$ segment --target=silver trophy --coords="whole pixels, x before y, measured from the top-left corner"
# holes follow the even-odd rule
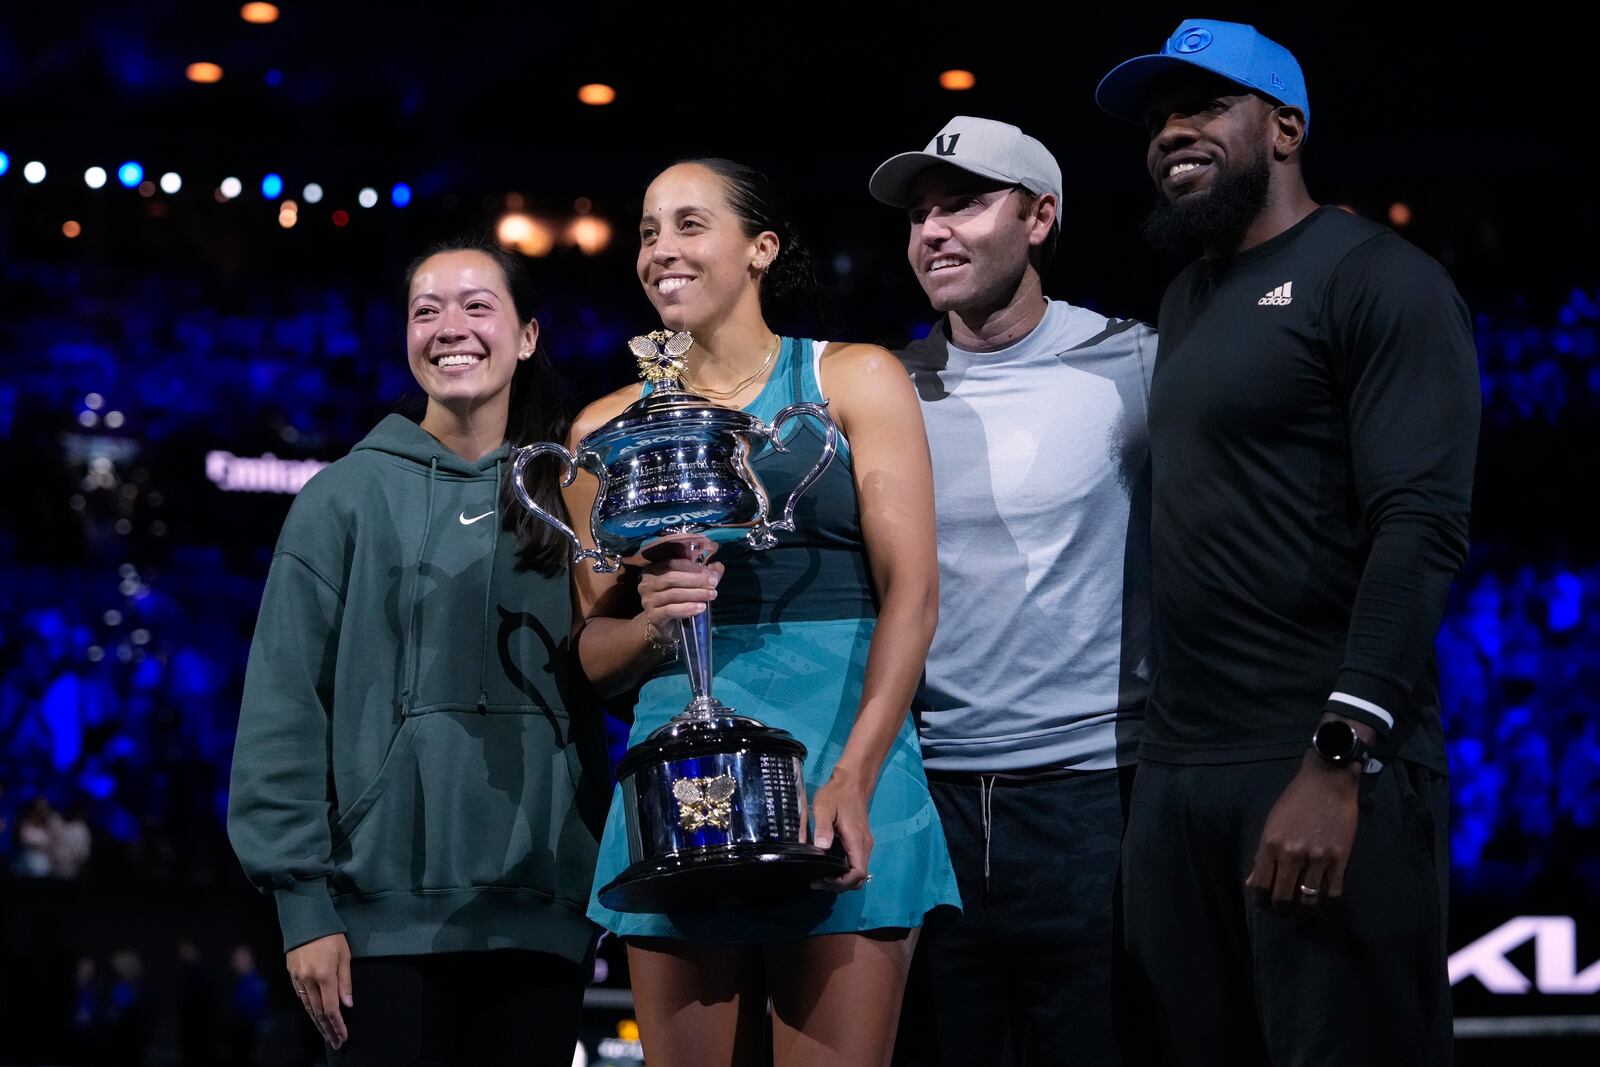
[[[780,411],[769,425],[745,412],[720,406],[681,387],[684,357],[693,342],[689,334],[659,331],[629,341],[643,377],[654,385],[652,392],[579,441],[575,455],[557,443],[541,442],[518,449],[511,484],[522,504],[572,542],[575,562],[591,559],[595,572],[616,572],[623,562],[699,555],[698,541],[725,542],[741,538],[760,551],[776,543],[775,531],[793,532],[796,501],[820,478],[836,454],[838,431],[824,404],[796,403]],[[810,843],[808,808],[802,770],[806,748],[789,733],[736,713],[713,697],[709,608],[679,625],[678,642],[693,694],[687,708],[627,752],[619,765],[631,865],[598,893],[602,904],[613,910],[655,912],[737,906],[803,892],[813,880],[843,874],[849,863],[838,851],[825,852]],[[820,457],[791,493],[778,520],[772,520],[769,495],[750,463],[753,450],[763,443],[787,452],[778,435],[785,422],[808,415],[821,423],[826,433]],[[527,463],[541,455],[558,455],[564,463],[563,485],[570,485],[581,465],[600,483],[589,520],[594,549],[586,549],[570,526],[534,502],[522,482]]]

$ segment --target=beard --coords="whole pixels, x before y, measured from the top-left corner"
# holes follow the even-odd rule
[[[1270,164],[1266,147],[1262,144],[1260,152],[1237,169],[1220,169],[1209,189],[1189,194],[1173,201],[1158,192],[1157,200],[1143,226],[1143,234],[1147,242],[1163,251],[1188,252],[1198,248],[1236,249],[1251,224],[1265,207],[1270,181]]]

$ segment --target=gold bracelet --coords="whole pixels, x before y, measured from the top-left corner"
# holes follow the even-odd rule
[[[661,657],[674,659],[678,658],[678,646],[676,641],[667,641],[659,638],[647,616],[645,620],[645,634],[648,646]]]

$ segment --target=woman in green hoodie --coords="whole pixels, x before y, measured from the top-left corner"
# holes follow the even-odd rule
[[[564,547],[512,501],[507,482],[513,445],[559,438],[566,429],[553,370],[540,348],[520,264],[490,242],[440,245],[413,263],[406,276],[408,365],[428,400],[421,424],[391,414],[349,454],[311,479],[292,506],[273,557],[248,664],[232,774],[228,822],[231,841],[253,883],[275,897],[293,987],[340,1063],[483,1062],[570,1063],[594,929],[585,917],[607,784],[602,726],[568,684],[572,614]],[[528,486],[548,509],[561,503],[555,470],[535,467]]]

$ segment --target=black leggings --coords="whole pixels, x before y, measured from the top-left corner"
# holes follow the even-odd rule
[[[350,1038],[340,1050],[328,1050],[330,1067],[417,1067],[516,1064],[526,1067],[570,1067],[577,1038],[583,990],[588,977],[577,964],[557,956],[532,951],[502,950],[425,955],[355,958],[350,966],[354,1008],[342,1009]]]

